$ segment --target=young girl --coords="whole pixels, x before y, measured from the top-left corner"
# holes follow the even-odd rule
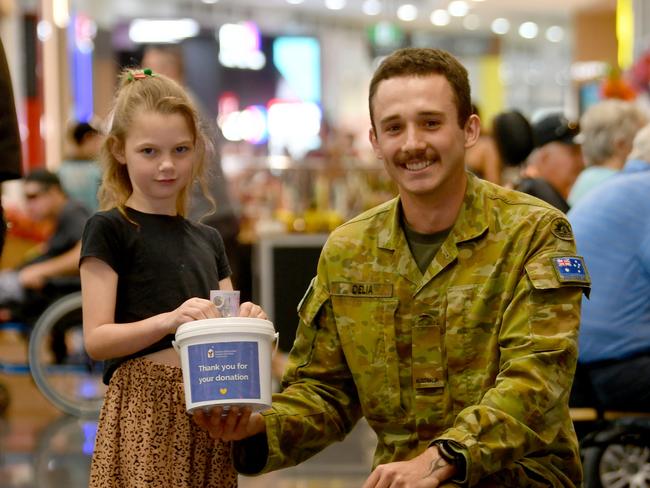
[[[89,220],[84,231],[80,266],[82,287],[85,347],[92,358],[104,361],[104,382],[109,385],[100,418],[90,477],[90,488],[107,487],[235,487],[238,479],[230,461],[230,445],[212,440],[186,413],[182,376],[177,353],[170,346],[178,326],[186,322],[219,316],[216,308],[208,298],[210,289],[233,290],[222,238],[214,228],[190,222],[185,218],[188,192],[193,181],[201,178],[209,143],[200,127],[197,111],[183,89],[165,76],[145,71],[124,71],[115,102],[112,124],[102,149],[103,179],[100,189],[100,211]],[[249,302],[241,305],[240,315],[267,318],[260,307]]]

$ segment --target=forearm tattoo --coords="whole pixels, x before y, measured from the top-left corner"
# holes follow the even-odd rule
[[[439,470],[450,465],[450,464],[441,457],[438,457],[438,458],[431,462],[431,464],[429,470],[423,477],[423,479],[426,478],[430,477],[434,474]]]

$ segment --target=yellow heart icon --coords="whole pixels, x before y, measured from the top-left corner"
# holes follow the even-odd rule
[[[219,390],[222,395],[225,395],[227,392],[228,391],[227,388],[220,388],[220,390]]]

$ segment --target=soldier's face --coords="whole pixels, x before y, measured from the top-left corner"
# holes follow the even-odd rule
[[[426,76],[408,76],[391,78],[383,81],[379,84],[373,100],[373,106],[375,130],[370,129],[370,139],[377,157],[383,161],[387,171],[398,186],[402,197],[420,198],[437,194],[443,195],[457,187],[464,192],[464,161],[465,149],[474,144],[480,131],[478,118],[472,115],[463,128],[459,126],[455,98],[451,87],[443,75],[433,74]]]

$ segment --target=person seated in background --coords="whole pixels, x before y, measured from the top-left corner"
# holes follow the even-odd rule
[[[522,177],[515,189],[541,199],[554,206],[565,213],[570,209],[566,200],[573,184],[584,167],[580,147],[575,138],[579,132],[578,124],[570,122],[563,114],[552,113],[532,124],[534,148],[528,158],[522,172]]]
[[[590,107],[583,115],[580,120],[580,130],[579,139],[581,143],[582,153],[586,167],[578,176],[568,196],[568,203],[572,207],[589,191],[614,175],[623,167],[632,147],[633,140],[636,134],[648,121],[647,117],[644,113],[635,103],[611,99],[602,101]]]
[[[36,256],[29,259],[15,269],[0,272],[0,321],[20,321],[31,327],[48,305],[74,287],[78,288],[78,280],[65,280],[66,286],[51,286],[53,279],[78,277],[79,272],[78,268],[82,231],[90,212],[79,202],[69,198],[65,192],[57,175],[44,169],[37,169],[25,176],[23,188],[27,212],[31,218],[37,221],[51,220],[54,224],[54,230],[51,236],[38,252]],[[62,351],[55,348],[55,355],[59,361],[65,354],[65,344]]]
[[[494,139],[490,133],[482,131],[475,145],[467,149],[465,162],[468,169],[473,173],[479,177],[497,184],[501,184],[501,159]],[[480,117],[480,113],[478,107],[474,104],[472,104],[473,113]]]
[[[78,122],[71,128],[70,135],[71,150],[68,158],[62,162],[57,172],[64,190],[72,198],[82,202],[90,212],[96,211],[98,207],[97,191],[101,180],[101,170],[97,159],[104,135],[92,125],[86,122]]]
[[[610,409],[650,412],[650,220],[650,124],[637,132],[629,158],[621,172],[590,191],[570,210],[568,217],[574,232],[578,252],[588,265],[592,281],[591,295],[587,301],[583,297],[579,339],[579,372],[574,383],[570,404],[577,407],[588,406]]]

